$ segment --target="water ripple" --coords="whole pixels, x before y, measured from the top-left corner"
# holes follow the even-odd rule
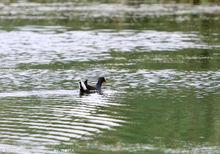
[[[56,145],[61,143],[67,143],[71,140],[83,139],[86,140],[98,133],[102,133],[103,130],[108,129],[112,129],[119,126],[125,122],[122,117],[112,116],[114,115],[104,114],[106,109],[110,106],[119,105],[119,104],[110,101],[115,99],[115,92],[113,91],[106,90],[104,95],[95,94],[83,97],[79,97],[78,90],[41,90],[37,91],[20,91],[0,93],[2,99],[1,103],[3,108],[0,112],[1,118],[1,128],[0,126],[1,143],[7,143],[8,140],[14,140],[14,147],[18,143],[20,145],[24,145],[24,149],[18,149],[22,152],[29,153],[26,149],[30,145],[38,147],[38,150],[44,153],[48,151],[39,147],[47,144]],[[16,98],[23,102],[11,103],[10,100]],[[5,149],[0,149],[2,151],[10,152],[10,151],[5,144]],[[40,105],[33,102],[39,100]],[[27,101],[23,101],[25,97]]]

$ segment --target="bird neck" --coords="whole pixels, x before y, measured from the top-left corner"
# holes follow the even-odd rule
[[[100,93],[101,91],[102,82],[100,81],[98,81],[96,85],[96,88]]]

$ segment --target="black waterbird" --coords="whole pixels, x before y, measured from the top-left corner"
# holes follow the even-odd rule
[[[101,87],[104,82],[106,82],[106,79],[103,77],[99,77],[96,86],[92,86],[88,84],[88,80],[83,81],[85,82],[80,81],[79,84],[80,91],[80,95],[92,93],[98,92],[96,93],[102,94],[102,92]]]

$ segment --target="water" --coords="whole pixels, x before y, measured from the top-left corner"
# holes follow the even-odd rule
[[[182,4],[175,5],[171,4],[165,6],[158,4],[151,5],[147,4],[138,5],[87,3],[30,3],[23,1],[19,3],[1,4],[0,19],[0,116],[0,153],[126,153],[220,153],[220,116],[219,112],[220,88],[220,56],[219,49],[220,45],[219,28],[219,6],[193,6]],[[80,79],[88,79],[92,84],[96,84],[98,76],[106,76],[107,82],[103,87],[104,95],[94,94],[79,97],[78,83]],[[116,11],[111,11],[116,7]],[[151,8],[146,10],[146,6]]]

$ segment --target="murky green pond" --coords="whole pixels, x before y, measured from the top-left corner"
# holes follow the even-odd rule
[[[104,153],[108,154],[153,153],[220,153],[220,6],[213,4],[209,5],[167,4],[154,4],[144,3],[138,4],[85,2],[69,2],[41,3],[22,1],[18,3],[11,1],[3,1],[6,3],[0,3],[0,121],[0,153],[18,153],[22,154],[37,153]],[[107,82],[103,87],[103,95],[93,94],[79,97],[78,80],[88,79],[92,84],[96,84],[98,76],[106,76]]]

